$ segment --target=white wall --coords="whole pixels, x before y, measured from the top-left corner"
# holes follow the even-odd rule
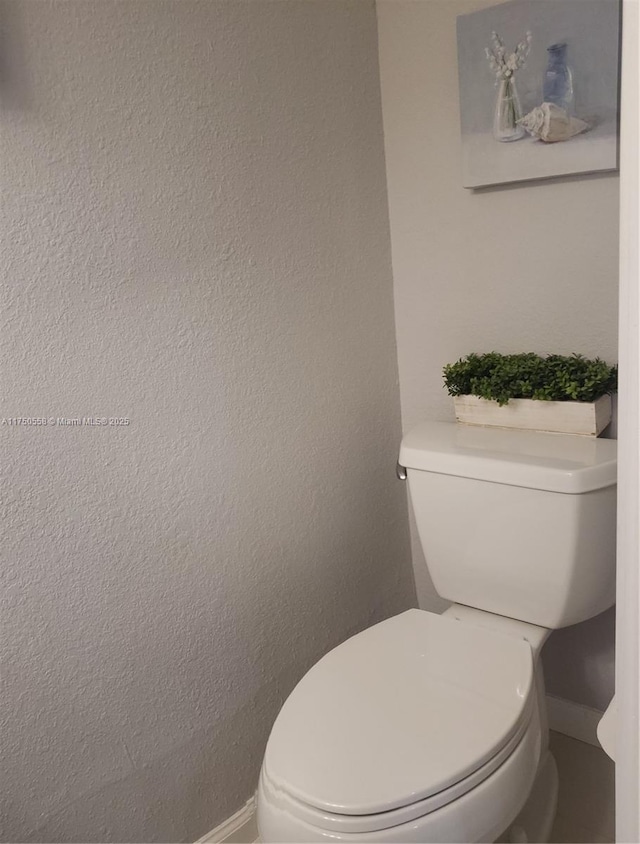
[[[400,425],[374,4],[362,0],[244,1],[6,0],[0,4],[3,50],[0,170],[4,295],[2,330],[4,417],[130,417],[129,427],[2,426],[6,532],[3,540],[6,607],[0,641],[3,687],[0,730],[3,738],[2,839],[14,841],[192,841],[237,809],[254,789],[265,740],[280,703],[311,662],[348,635],[414,603],[404,487],[394,477]]]
[[[640,8],[635,0],[624,0],[621,87],[620,165],[621,169],[620,306],[620,409],[618,499],[618,553],[616,655],[616,730],[625,739],[616,743],[616,841],[640,841],[640,440],[640,59]]]
[[[584,353],[614,362],[617,357],[618,183],[615,174],[473,192],[462,189],[456,43],[456,15],[494,4],[495,0],[378,0],[379,44],[403,429],[423,419],[453,419],[451,401],[442,387],[442,365],[472,351]],[[554,634],[545,649],[548,687],[552,693],[603,709],[613,693],[613,611],[573,630]],[[433,610],[443,607],[430,582],[414,529],[413,551],[420,606]]]

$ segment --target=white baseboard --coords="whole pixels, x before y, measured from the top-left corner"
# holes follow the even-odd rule
[[[240,810],[214,829],[198,840],[195,844],[252,844],[258,840],[258,833],[256,819],[256,804],[255,797],[252,797]]]
[[[550,729],[597,747],[601,747],[596,734],[596,728],[604,713],[598,710],[564,699],[558,698],[552,695],[546,695],[547,709]]]

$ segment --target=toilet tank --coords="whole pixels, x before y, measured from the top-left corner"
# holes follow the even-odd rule
[[[548,628],[558,628],[581,622],[611,607],[615,599],[616,462],[617,441],[590,437],[465,426],[457,423],[423,423],[403,437],[399,462],[406,469],[412,505],[429,572],[439,595],[448,600]]]

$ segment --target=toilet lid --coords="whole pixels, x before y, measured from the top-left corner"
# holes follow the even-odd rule
[[[293,797],[319,810],[350,815],[369,815],[412,804],[460,782],[496,756],[530,717],[533,694],[533,660],[529,643],[455,619],[418,610],[410,610],[354,636],[325,656],[304,676],[285,703],[275,723],[265,752],[264,771],[273,785]]]

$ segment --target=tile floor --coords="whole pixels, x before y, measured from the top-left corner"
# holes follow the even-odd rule
[[[552,731],[550,735],[550,747],[557,763],[559,775],[559,787],[558,810],[550,840],[554,844],[598,844],[615,841],[614,763],[601,749]]]

